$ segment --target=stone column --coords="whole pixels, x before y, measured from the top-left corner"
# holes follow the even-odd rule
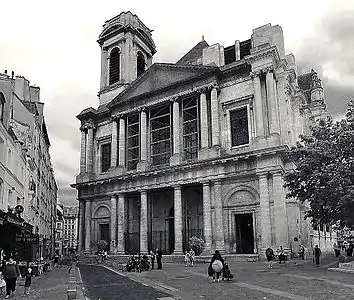
[[[210,190],[210,186],[209,182],[203,182],[203,215],[204,231],[205,247],[205,251],[209,251],[211,250],[212,242],[212,237],[211,218],[211,203],[210,194],[211,196]]]
[[[259,175],[259,184],[260,202],[261,234],[261,248],[265,251],[271,244],[271,230],[270,211],[269,196],[268,181],[267,174],[265,173]]]
[[[117,146],[118,140],[117,142],[118,136],[118,126],[115,118],[112,118],[112,131],[111,150],[111,168],[115,168],[117,165]]]
[[[219,146],[220,140],[220,130],[219,125],[220,127],[219,116],[219,105],[217,95],[217,88],[213,87],[211,91],[211,109],[212,137],[212,146]]]
[[[94,127],[91,125],[92,126],[88,127],[87,141],[86,156],[86,162],[87,172],[92,173],[93,171],[93,151],[94,137],[93,133]]]
[[[125,167],[125,158],[126,148],[125,129],[125,121],[123,117],[121,116],[119,120],[119,166]]]
[[[287,218],[286,207],[285,192],[283,187],[284,181],[283,183],[282,172],[272,173],[273,179],[273,186],[274,208],[275,227],[276,239],[276,246],[278,247],[283,246],[284,248],[288,248],[288,233]]]
[[[148,228],[147,219],[147,192],[145,191],[141,191],[140,202],[140,251],[142,254],[146,254],[148,250],[147,235]]]
[[[209,144],[208,140],[209,136],[208,131],[208,124],[207,105],[207,101],[205,92],[202,92],[200,95],[200,117],[201,141],[201,148],[208,148]]]
[[[85,227],[85,220],[84,216],[85,212],[85,202],[82,200],[80,200],[79,205],[79,209],[78,228],[78,250],[80,253],[83,249],[83,230]]]
[[[81,139],[80,164],[80,173],[85,173],[86,171],[86,131],[84,128],[80,128],[81,132]]]
[[[182,225],[182,207],[181,190],[181,186],[175,186],[174,189],[174,219],[175,239],[175,248],[173,253],[176,254],[182,254]]]
[[[139,161],[137,169],[142,171],[146,171],[147,151],[147,127],[146,112],[144,108],[140,112],[140,161]]]
[[[263,111],[262,102],[261,91],[261,87],[260,74],[258,73],[253,73],[252,76],[253,76],[254,92],[254,103],[255,117],[256,133],[256,137],[260,137],[264,136],[264,132]]]
[[[117,200],[116,195],[112,195],[111,198],[111,207],[110,226],[110,234],[111,246],[110,251],[111,253],[115,253],[116,251],[117,231]]]
[[[180,162],[181,155],[180,154],[181,143],[180,130],[180,114],[179,103],[177,98],[174,98],[172,102],[172,114],[173,114],[172,118],[173,124],[172,123],[173,131],[173,154],[171,158],[170,159],[170,165],[178,165]]]
[[[223,207],[222,198],[221,185],[221,181],[218,181],[214,182],[214,197],[215,197],[214,201],[215,205],[215,217],[217,221],[216,224],[216,250],[220,250],[218,251],[223,252],[225,251],[224,240],[223,216]]]
[[[272,69],[268,69],[266,75],[266,80],[267,100],[268,108],[270,120],[270,133],[279,133],[278,116],[277,106],[275,94],[273,70]]]
[[[118,197],[118,210],[117,208],[118,215],[117,234],[117,253],[120,254],[125,254],[125,241],[124,237],[125,227],[125,198],[123,194],[119,194]]]
[[[91,250],[91,200],[86,200],[85,207],[85,252],[90,252]]]

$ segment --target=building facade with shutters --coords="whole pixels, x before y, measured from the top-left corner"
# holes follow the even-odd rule
[[[98,108],[85,108],[77,117],[81,122],[81,142],[80,173],[72,186],[78,190],[79,210],[78,250],[89,252],[94,251],[97,240],[108,240],[110,253],[127,254],[159,249],[168,254],[180,254],[189,247],[188,242],[191,236],[203,237],[206,253],[216,249],[229,253],[261,253],[269,246],[295,249],[301,243],[311,246],[311,223],[303,218],[306,207],[294,199],[286,199],[283,178],[285,172],[295,166],[285,158],[284,152],[294,144],[301,133],[305,132],[314,118],[321,117],[326,110],[322,86],[315,72],[298,76],[294,55],[285,53],[283,33],[280,26],[267,25],[254,29],[250,38],[227,47],[218,44],[210,45],[203,39],[176,63],[151,63],[156,50],[151,32],[135,14],[124,12],[105,23],[98,41],[101,48],[101,82]]]

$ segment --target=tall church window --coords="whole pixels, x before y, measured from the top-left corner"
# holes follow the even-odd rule
[[[160,165],[165,165],[169,164],[169,160],[171,156],[171,122],[170,103],[154,108],[150,109],[151,147],[151,164],[155,166]]]
[[[110,53],[109,66],[109,83],[110,85],[115,83],[119,81],[120,79],[120,52],[119,48],[115,47]]]
[[[128,170],[135,170],[139,161],[139,155],[140,151],[139,142],[139,136],[140,128],[139,115],[137,112],[136,114],[130,115],[128,116],[127,121],[127,166]]]
[[[183,126],[183,159],[186,160],[194,159],[198,157],[199,143],[199,133],[198,106],[197,97],[192,97],[183,100],[182,104]]]
[[[101,172],[107,172],[111,165],[111,143],[101,144]]]
[[[247,108],[248,107],[243,107],[238,109],[237,109],[230,112],[231,137],[232,145],[233,146],[237,146],[244,145],[249,143],[248,115]]]
[[[137,59],[137,77],[139,77],[143,72],[144,74],[145,68],[145,59],[142,53],[140,52],[138,52]]]

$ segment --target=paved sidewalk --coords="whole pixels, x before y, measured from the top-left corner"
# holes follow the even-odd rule
[[[51,271],[43,273],[41,276],[37,276],[32,278],[32,284],[29,296],[24,294],[25,287],[24,286],[24,279],[19,278],[17,282],[16,290],[14,296],[9,298],[10,299],[42,300],[66,300],[67,287],[68,279],[68,267],[55,267]],[[1,299],[5,299],[4,293],[0,298]]]

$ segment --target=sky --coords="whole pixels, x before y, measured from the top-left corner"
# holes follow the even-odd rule
[[[233,44],[235,40],[245,40],[251,37],[252,29],[269,23],[283,27],[286,52],[295,54],[298,66],[298,73],[304,73],[313,68],[318,72],[324,85],[328,109],[333,116],[338,119],[344,116],[347,103],[354,95],[354,0],[299,0],[295,1],[283,0],[254,0],[250,1],[230,0],[209,1],[207,0],[151,1],[140,0],[120,1],[102,0],[98,1],[66,0],[57,1],[37,0],[12,0],[1,2],[0,18],[1,22],[0,41],[0,72],[7,70],[26,77],[31,83],[41,87],[41,101],[45,103],[45,116],[51,143],[50,152],[59,189],[59,202],[69,206],[77,204],[76,190],[70,187],[79,171],[80,133],[79,128],[80,124],[76,117],[84,108],[91,107],[97,108],[99,103],[97,95],[100,81],[100,47],[96,42],[105,21],[117,15],[121,12],[129,10],[151,29],[157,49],[153,62],[175,62],[187,52],[204,37],[209,44],[219,43],[225,47]]]

